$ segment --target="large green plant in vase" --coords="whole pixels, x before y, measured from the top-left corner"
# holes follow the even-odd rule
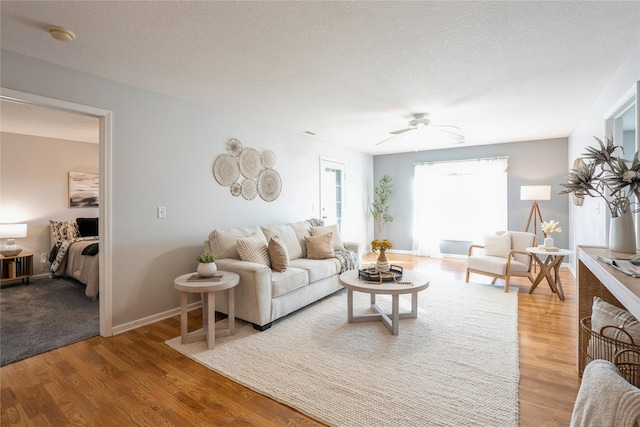
[[[638,203],[631,200],[635,194],[636,200],[640,200],[640,163],[638,151],[634,155],[633,160],[625,160],[615,155],[617,149],[623,149],[615,145],[612,139],[607,139],[606,143],[594,136],[598,143],[599,147],[587,147],[587,152],[583,154],[584,164],[577,169],[572,169],[568,176],[567,183],[560,184],[566,188],[560,194],[572,193],[579,198],[590,197],[600,197],[605,201],[611,216],[609,240],[609,250],[627,253],[636,253],[636,240],[632,213],[639,212]]]

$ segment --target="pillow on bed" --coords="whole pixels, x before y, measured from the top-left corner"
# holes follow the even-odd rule
[[[93,218],[85,218],[81,217],[76,219],[77,227],[78,227],[79,237],[83,237],[98,236],[99,234],[99,225],[97,217]]]
[[[62,242],[66,240],[70,240],[78,237],[78,228],[77,224],[75,220],[63,221],[56,221],[50,220],[51,231],[52,231],[54,238],[55,244],[59,246]]]

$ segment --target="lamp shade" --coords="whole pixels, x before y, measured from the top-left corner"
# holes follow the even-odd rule
[[[27,237],[27,224],[0,224],[0,238],[22,238]]]
[[[535,185],[533,186],[521,186],[521,200],[532,200],[536,201],[543,200],[551,200],[551,185]]]

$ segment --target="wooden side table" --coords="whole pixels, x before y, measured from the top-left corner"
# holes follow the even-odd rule
[[[20,280],[24,283],[29,284],[29,279],[33,274],[33,253],[22,253],[15,256],[4,257],[0,255],[0,283],[3,283],[7,281],[11,281]]]
[[[174,280],[174,288],[181,292],[180,296],[181,310],[181,343],[185,344],[198,341],[206,340],[208,349],[213,349],[215,346],[215,338],[232,335],[234,334],[235,315],[234,300],[234,288],[239,282],[239,275],[232,272],[220,271],[224,276],[218,281],[188,281],[189,278],[196,273],[190,273],[180,276]],[[203,331],[188,332],[187,303],[187,299],[188,293],[200,293],[202,297],[203,317]],[[216,329],[215,316],[215,293],[227,289],[229,293],[228,328],[224,329]]]
[[[540,271],[536,277],[528,293],[531,294],[542,280],[544,278],[546,278],[551,290],[558,295],[559,299],[563,301],[565,299],[560,278],[559,269],[565,256],[572,254],[572,251],[564,249],[559,249],[556,251],[549,251],[536,247],[526,249],[527,252],[531,253],[536,262],[540,267]],[[545,257],[544,261],[539,257]]]

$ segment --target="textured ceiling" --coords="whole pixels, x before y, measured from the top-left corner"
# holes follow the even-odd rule
[[[260,1],[215,2],[123,1],[1,1],[1,48],[107,78],[229,112],[253,121],[302,134],[307,130],[316,134],[315,138],[374,154],[450,147],[432,127],[402,135],[377,146],[392,131],[405,128],[413,113],[429,112],[433,124],[458,126],[466,136],[465,146],[568,136],[585,111],[640,40],[640,2],[531,1],[499,2],[304,1],[288,2]],[[66,26],[78,36],[72,43],[57,42],[46,33],[47,25]]]

